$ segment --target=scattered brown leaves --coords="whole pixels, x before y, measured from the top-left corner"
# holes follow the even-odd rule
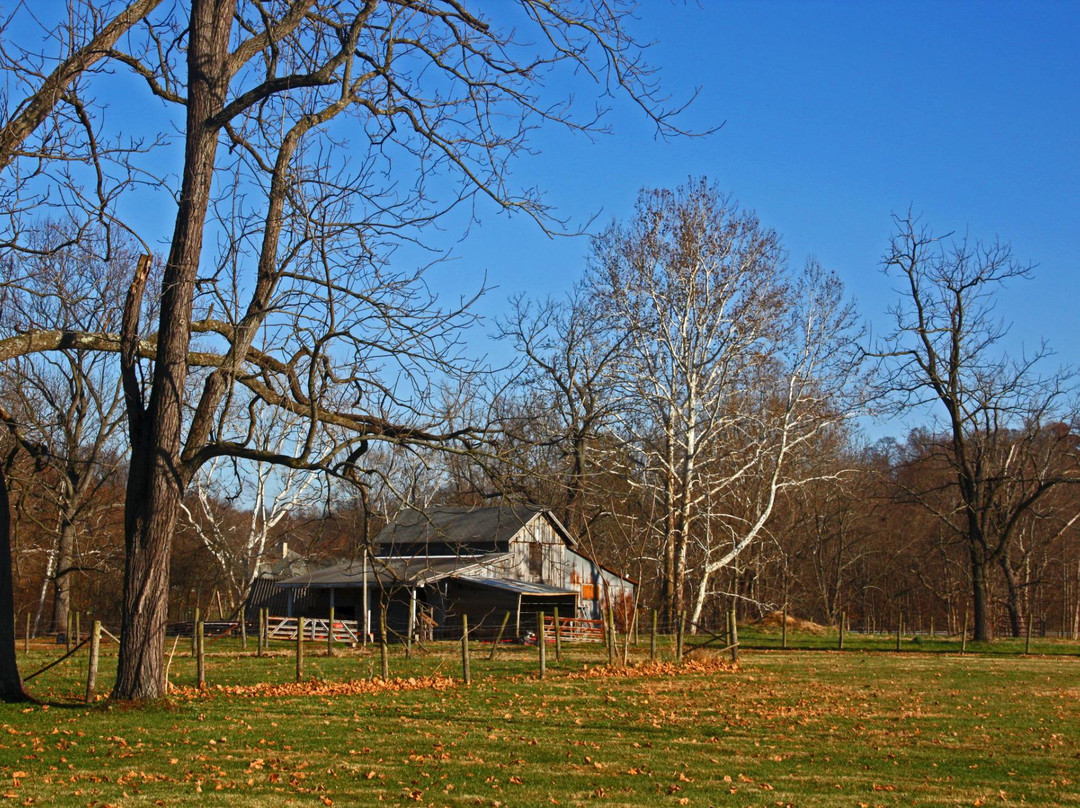
[[[607,665],[588,667],[579,672],[566,674],[568,679],[624,678],[662,676],[670,676],[689,673],[728,673],[736,671],[736,666],[729,662],[720,659],[707,657],[692,657],[684,660],[681,664],[665,661],[655,661],[629,666],[611,666]]]
[[[315,679],[283,684],[261,683],[239,686],[226,686],[218,685],[201,690],[195,687],[172,687],[169,694],[177,698],[191,700],[216,696],[265,697],[315,696],[324,697],[379,694],[417,690],[445,690],[457,686],[458,680],[437,674],[432,676],[397,678],[386,681],[379,679],[352,680],[341,682],[329,682]]]

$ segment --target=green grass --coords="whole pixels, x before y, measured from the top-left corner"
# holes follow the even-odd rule
[[[928,653],[960,653],[962,645],[960,638],[956,636],[916,634],[906,633],[901,638],[901,651]],[[844,650],[896,652],[896,638],[895,631],[870,634],[846,632],[844,639]],[[836,628],[830,628],[821,633],[789,632],[788,647],[794,650],[837,650],[839,638]],[[740,646],[752,649],[781,649],[782,637],[779,628],[753,626],[739,627]],[[998,638],[992,643],[968,641],[965,650],[970,653],[1013,656],[1024,653],[1026,640],[1022,638]],[[1032,637],[1030,643],[1031,653],[1041,655],[1065,654],[1072,655],[1080,652],[1080,642],[1060,639]]]
[[[472,660],[473,685],[443,680],[440,689],[393,689],[349,695],[235,695],[214,689],[202,697],[185,688],[168,704],[139,709],[109,704],[61,706],[84,689],[85,659],[66,662],[30,683],[35,695],[54,700],[52,706],[0,705],[0,794],[14,804],[85,805],[176,805],[196,800],[206,805],[447,805],[451,806],[668,805],[1080,805],[1080,658],[1063,654],[1036,656],[747,651],[737,670],[704,665],[627,675],[602,675],[603,649],[575,647],[557,664],[549,654],[549,678],[537,681],[535,648],[507,648],[493,664],[478,646]],[[231,688],[261,680],[287,684],[294,679],[295,662],[284,647],[261,661],[217,643],[208,661],[209,683]],[[324,680],[368,679],[379,670],[378,652],[344,651],[328,660],[310,644],[304,672]],[[396,676],[460,676],[457,646],[444,645],[406,661],[395,648],[391,671]],[[175,686],[194,683],[194,662],[178,650],[170,675]],[[43,645],[22,662],[25,672],[59,655]],[[104,657],[102,678],[109,682],[114,658]]]

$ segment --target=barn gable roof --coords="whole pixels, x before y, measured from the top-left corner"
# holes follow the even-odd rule
[[[404,511],[382,530],[374,539],[378,555],[424,555],[430,557],[445,555],[451,556],[476,555],[494,552],[506,552],[512,539],[535,518],[542,515],[550,521],[564,540],[572,546],[574,542],[553,516],[539,508],[517,505],[505,505],[475,508],[465,507],[444,507],[425,510],[408,509]]]

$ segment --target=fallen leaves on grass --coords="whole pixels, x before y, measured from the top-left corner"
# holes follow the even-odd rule
[[[691,673],[709,673],[732,672],[737,669],[732,663],[714,658],[703,657],[688,659],[680,664],[664,661],[655,661],[629,666],[612,666],[608,665],[588,667],[579,672],[567,674],[566,679],[618,678],[658,676],[668,676]]]
[[[441,675],[397,678],[386,681],[379,679],[354,680],[339,682],[312,680],[282,684],[263,683],[228,686],[219,685],[201,690],[194,687],[175,687],[170,690],[170,695],[178,698],[191,700],[219,695],[249,697],[330,696],[364,695],[417,690],[445,690],[457,686],[458,680]]]

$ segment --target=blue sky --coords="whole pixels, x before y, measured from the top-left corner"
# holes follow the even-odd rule
[[[1012,286],[1000,302],[1001,317],[1014,322],[1011,347],[1034,346],[1045,336],[1064,363],[1080,363],[1075,312],[1080,289],[1077,243],[1080,194],[1080,3],[976,3],[672,2],[648,0],[639,11],[638,30],[655,41],[650,60],[661,69],[664,88],[675,100],[701,88],[683,123],[700,132],[724,123],[717,133],[698,139],[656,141],[650,124],[627,103],[617,103],[608,122],[614,133],[592,139],[550,130],[532,141],[539,154],[516,164],[517,181],[542,187],[559,214],[581,223],[598,213],[597,227],[630,214],[640,187],[672,187],[692,176],[707,175],[780,233],[794,264],[812,255],[842,276],[876,334],[889,326],[885,312],[894,295],[879,266],[892,230],[891,214],[913,208],[936,230],[1011,242],[1018,258],[1038,265],[1034,280]],[[474,287],[484,275],[494,288],[479,308],[488,316],[503,311],[508,296],[519,291],[535,296],[562,295],[580,275],[588,249],[587,238],[547,238],[530,222],[482,211],[482,220],[454,250],[456,261],[436,272],[435,287],[450,290]]]
[[[627,100],[615,99],[607,123],[613,133],[591,138],[556,129],[540,130],[530,143],[536,153],[515,161],[513,178],[520,186],[543,188],[556,214],[582,226],[595,217],[593,229],[630,215],[641,187],[675,187],[692,176],[706,175],[780,234],[794,265],[812,256],[843,277],[869,327],[878,335],[890,327],[886,311],[895,296],[879,266],[893,228],[890,214],[914,209],[935,230],[1011,242],[1018,258],[1037,265],[1033,280],[1010,287],[1000,300],[1000,316],[1014,323],[1009,347],[1016,352],[1047,339],[1062,363],[1080,365],[1076,308],[1080,293],[1080,47],[1080,2],[742,2],[642,0],[634,28],[642,40],[654,40],[649,59],[659,69],[662,86],[676,103],[699,91],[681,125],[700,132],[723,126],[708,137],[656,140],[653,125]],[[476,309],[489,319],[507,311],[507,297],[520,292],[537,297],[565,294],[582,272],[589,246],[587,237],[550,238],[526,217],[509,217],[480,203],[478,220],[461,241],[453,223],[423,235],[433,246],[452,247],[453,261],[434,268],[427,279],[445,298],[471,294],[486,280],[491,290]],[[133,91],[115,93],[113,115],[141,118],[146,89],[122,72],[114,79]],[[138,208],[150,239],[169,234],[174,210],[169,203]],[[472,349],[502,364],[508,352],[477,333]],[[875,429],[901,435],[909,424],[890,424]],[[559,89],[590,97],[590,89],[568,85]],[[493,0],[489,13],[498,17],[504,0]],[[395,259],[407,263],[416,257],[403,250]]]

